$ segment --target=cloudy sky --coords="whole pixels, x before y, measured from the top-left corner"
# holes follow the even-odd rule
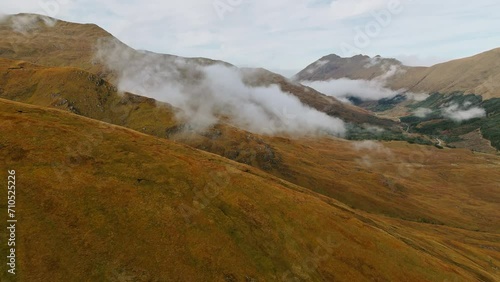
[[[26,12],[44,14],[68,21],[98,24],[134,48],[185,56],[199,56],[224,60],[240,66],[262,67],[290,75],[323,56],[332,53],[347,56],[359,53],[397,58],[410,65],[428,65],[446,60],[468,56],[500,46],[500,19],[498,15],[500,4],[499,0],[477,0],[473,1],[457,0],[231,0],[152,0],[148,1],[130,0],[108,0],[104,1],[86,0],[1,0],[0,13],[7,14]]]

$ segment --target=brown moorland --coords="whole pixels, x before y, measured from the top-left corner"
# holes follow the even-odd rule
[[[440,150],[434,147],[413,145],[402,142],[349,142],[334,138],[299,138],[287,136],[279,137],[261,136],[238,129],[226,123],[216,125],[205,132],[195,132],[185,128],[176,118],[175,114],[178,110],[167,104],[132,94],[118,95],[114,86],[85,71],[72,68],[49,68],[2,59],[0,63],[0,86],[2,90],[0,97],[41,106],[60,108],[87,117],[122,126],[158,137],[167,138],[255,167],[293,183],[338,200],[360,210],[406,220],[446,225],[471,230],[499,232],[500,220],[494,211],[500,201],[498,194],[500,175],[498,157],[493,155],[475,154],[467,150]]]
[[[87,65],[92,44],[82,37],[82,56],[71,60],[75,46],[52,50],[41,32],[39,36],[19,37],[23,42],[1,47],[0,51],[48,65],[73,67],[45,67],[28,62],[0,59],[0,97],[39,106],[31,106],[1,99],[0,152],[7,168],[15,165],[24,176],[19,181],[27,202],[20,201],[21,211],[29,216],[21,226],[31,236],[21,237],[20,278],[25,281],[47,280],[62,281],[90,276],[94,280],[162,281],[171,276],[172,280],[219,281],[275,281],[284,277],[328,281],[400,280],[405,281],[494,281],[498,280],[500,219],[498,215],[500,180],[500,157],[463,150],[446,150],[397,142],[351,142],[334,138],[302,138],[261,136],[242,131],[223,121],[206,132],[192,132],[176,119],[177,109],[167,104],[129,93],[119,94],[114,85],[107,82],[101,67],[94,64]],[[336,102],[325,97],[311,100],[305,88],[262,70],[247,77],[247,84],[277,84],[312,106],[323,109]],[[87,29],[94,26],[57,22],[56,27],[47,28],[46,32],[60,32],[59,26],[66,28],[68,37],[75,28]],[[334,254],[318,261],[317,247],[333,241]],[[87,38],[107,36],[96,28]],[[351,115],[355,118],[364,111],[353,107]],[[214,153],[218,156],[195,150],[180,143]],[[15,35],[0,25],[0,33]],[[62,57],[51,61],[49,52]],[[234,163],[219,156],[238,161],[243,164]],[[47,53],[35,51],[40,48],[39,43]]]
[[[43,108],[0,99],[0,155],[3,167],[17,170],[18,209],[20,216],[18,246],[18,281],[62,281],[93,280],[124,281],[277,281],[292,278],[329,281],[367,281],[378,280],[401,281],[498,281],[498,235],[377,217],[352,210],[341,203],[244,165],[170,141],[54,109]],[[2,271],[2,281],[9,281],[6,272]]]

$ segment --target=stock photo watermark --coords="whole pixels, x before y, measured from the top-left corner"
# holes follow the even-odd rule
[[[396,166],[396,172],[400,179],[408,178],[415,174],[417,170],[421,169],[423,164],[432,158],[433,153],[430,147],[422,147],[416,150],[413,150],[410,155],[408,155],[407,159],[402,157],[395,153],[389,148],[378,142],[372,141],[362,141],[354,144],[355,150],[362,153],[366,152],[363,156],[356,159],[356,163],[361,166],[370,169],[374,167],[376,163],[381,161],[388,162]],[[396,183],[392,182],[386,183],[391,188],[396,188]]]
[[[38,2],[38,6],[40,7],[43,12],[39,13],[53,18],[55,17],[59,14],[61,10],[61,6],[69,4],[69,0],[39,0]]]
[[[16,275],[16,267],[17,263],[16,258],[16,226],[17,222],[16,205],[16,170],[9,170],[7,178],[8,193],[7,202],[7,221],[8,239],[7,243],[8,249],[7,263],[8,267],[8,272],[12,275]]]
[[[226,17],[228,13],[230,13],[234,12],[237,8],[241,6],[245,0],[214,0],[212,4],[214,10],[220,20],[224,20]]]
[[[340,245],[338,242],[334,241],[331,235],[330,235],[325,238],[317,238],[315,244],[316,242],[316,247],[314,248],[313,255],[309,257],[302,261],[296,263],[292,265],[291,269],[283,273],[280,278],[280,281],[288,282],[311,281],[313,273],[317,271],[321,264],[331,258],[334,252]]]
[[[193,224],[193,217],[200,213],[210,205],[224,190],[228,188],[231,182],[231,176],[226,173],[222,172],[217,172],[212,174],[211,174],[205,185],[201,188],[196,187],[195,185],[191,185],[191,188],[194,195],[192,199],[192,203],[189,205],[183,203],[178,206],[178,210],[184,219],[187,224]]]
[[[405,2],[411,2],[414,0],[388,0],[385,9],[380,10],[375,12],[371,11],[371,20],[365,23],[364,25],[355,27],[354,30],[355,35],[350,42],[342,42],[340,47],[344,57],[347,57],[363,53],[362,50],[370,46],[373,40],[379,37],[383,30],[389,27],[393,22],[394,18],[402,14],[405,9]]]

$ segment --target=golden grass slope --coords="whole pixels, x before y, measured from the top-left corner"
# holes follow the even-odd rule
[[[9,16],[0,23],[0,56],[15,59],[29,61],[38,64],[50,66],[72,66],[91,71],[100,72],[102,67],[93,64],[93,51],[98,39],[111,36],[109,33],[93,24],[76,24],[63,21],[57,21],[54,19],[42,16],[30,14],[17,14],[19,15]],[[22,30],[13,30],[17,20],[26,23],[32,23]]]
[[[116,78],[115,74],[109,72],[95,58],[96,48],[100,40],[111,39],[124,50],[135,51],[115,38],[105,30],[94,24],[83,24],[68,22],[36,14],[19,14],[6,16],[0,23],[0,57],[31,62],[36,64],[53,67],[75,67],[85,70],[112,81]],[[203,58],[185,58],[183,59],[201,64],[228,63]],[[22,30],[16,29],[16,22],[24,23]],[[157,55],[168,58],[177,58],[177,56],[162,54]]]
[[[329,138],[300,139],[285,137],[265,137],[240,130],[222,122],[205,132],[193,132],[174,117],[176,108],[133,94],[119,95],[112,85],[86,72],[71,68],[48,68],[7,60],[0,60],[0,89],[0,97],[42,106],[54,107],[163,138],[170,138],[202,150],[214,153],[227,158],[256,167],[288,181],[341,201],[354,208],[372,213],[413,221],[440,224],[472,230],[499,232],[500,220],[495,211],[499,206],[499,184],[500,174],[498,157],[471,153],[466,150],[439,150],[433,147],[412,145],[398,142],[382,143],[355,143]]]
[[[500,98],[500,47],[471,57],[451,61],[433,66],[429,68],[409,68],[406,73],[393,79],[389,84],[393,88],[406,88],[413,92],[432,92],[451,93],[457,91],[463,92],[466,94],[477,94],[482,95],[485,99],[496,98]]]
[[[338,200],[355,209],[404,220],[456,227],[469,230],[500,233],[500,217],[496,211],[500,206],[500,157],[495,155],[474,153],[466,149],[440,150],[432,146],[413,145],[403,142],[352,142],[329,138],[292,139],[279,137],[257,136],[227,128],[219,128],[220,136],[216,141],[206,136],[192,134],[175,140],[231,158],[232,142],[243,144],[249,138],[259,141],[264,151],[267,146],[275,157],[258,163],[258,167],[278,177],[316,192]],[[241,152],[250,151],[242,145]]]
[[[0,58],[0,97],[27,103],[64,109],[84,116],[114,124],[126,126],[130,128],[154,135],[165,136],[165,129],[175,125],[175,110],[172,106],[150,99],[127,93],[118,96],[116,87],[93,74],[76,68],[48,68],[21,61],[13,61]]]
[[[182,132],[187,129],[182,122],[176,119],[176,114],[179,110],[167,104],[143,97],[127,93],[119,94],[114,86],[88,72],[73,68],[47,68],[20,61],[13,61],[0,58],[0,97],[16,101],[66,110],[84,116],[106,122],[127,127],[148,134],[165,138],[169,138]],[[258,140],[247,139],[243,142],[234,141],[232,145],[224,144],[225,148],[219,146],[211,148],[203,148],[204,150],[214,152],[240,162],[249,164],[262,168],[268,166],[264,151],[259,149],[264,145]],[[217,139],[217,127],[213,127],[207,135]],[[219,125],[223,127],[229,126],[232,130],[238,130],[228,125]]]
[[[491,281],[498,279],[498,275],[480,264],[470,263],[466,268],[454,262],[456,254],[451,250],[440,248],[433,252],[447,252],[446,260],[417,248],[382,229],[390,221],[377,223],[367,217],[353,213],[339,203],[322,197],[292,184],[222,158],[162,139],[74,115],[58,110],[41,108],[0,99],[0,152],[2,170],[15,169],[17,173],[19,232],[17,251],[19,264],[17,281],[284,281],[295,278],[316,281],[472,281],[476,280]],[[2,281],[9,281],[9,277],[2,270]]]

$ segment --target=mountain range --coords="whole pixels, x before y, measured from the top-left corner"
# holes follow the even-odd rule
[[[406,66],[396,59],[389,59],[378,56],[372,57],[360,55],[349,58],[342,58],[336,55],[325,56],[307,67],[296,75],[294,79],[334,97],[349,99],[351,103],[376,113],[378,117],[388,118],[401,122],[407,133],[423,134],[444,141],[448,146],[466,148],[481,152],[494,153],[500,149],[500,134],[498,127],[500,119],[500,47],[474,56],[439,64],[429,67],[412,67]]]
[[[500,47],[471,57],[441,63],[430,67],[414,67],[406,66],[396,59],[383,58],[379,56],[371,57],[364,55],[359,55],[349,58],[342,58],[334,54],[323,57],[298,73],[295,78],[300,81],[310,81],[327,80],[343,78],[369,80],[379,77],[387,73],[391,67],[399,69],[396,73],[387,79],[387,87],[396,90],[402,89],[416,93],[433,93],[437,92],[447,94],[458,92],[481,95],[485,99],[500,98]]]
[[[389,101],[348,103],[304,85],[300,81],[341,79],[370,80],[386,76],[389,89],[400,89],[419,75],[433,68],[410,68],[393,59],[327,56],[290,80],[263,69],[238,68],[229,63],[203,58],[185,58],[132,49],[96,25],[70,23],[38,15],[23,14],[6,17],[0,25],[0,154],[6,169],[15,168],[19,175],[20,236],[18,251],[20,281],[358,281],[498,281],[500,254],[500,218],[496,212],[499,206],[500,158],[494,150],[484,154],[469,150],[485,139],[457,148],[440,146],[442,137],[425,131],[425,121],[411,121],[411,107],[421,103],[440,105],[446,99],[460,96],[444,90],[463,91],[462,97],[480,97],[472,104],[487,107],[489,115],[478,126],[487,133],[498,131],[498,125],[485,126],[496,119],[495,89],[471,94],[461,86],[478,88],[497,72],[494,66],[461,60],[483,78],[475,84],[442,72],[441,79],[430,77],[401,92],[437,87],[431,100],[392,103],[384,112],[372,109]],[[270,119],[258,124],[273,124],[271,131],[257,131],[249,119],[239,120],[246,108],[261,105]],[[342,122],[347,136],[325,130],[306,132],[323,117],[330,122]],[[250,93],[244,108],[217,108],[218,104],[234,98],[220,95],[226,91],[244,101],[237,90]],[[215,118],[210,124],[198,129],[191,118],[213,101],[217,102],[202,119]],[[192,95],[203,104],[170,96],[162,96],[166,92]],[[406,115],[395,115],[396,109],[408,109]],[[454,127],[477,128],[475,122]],[[301,124],[297,131],[278,131]],[[1,245],[0,252],[7,253],[7,245]],[[395,77],[408,75],[397,84]],[[1,280],[9,281],[5,270]]]

